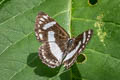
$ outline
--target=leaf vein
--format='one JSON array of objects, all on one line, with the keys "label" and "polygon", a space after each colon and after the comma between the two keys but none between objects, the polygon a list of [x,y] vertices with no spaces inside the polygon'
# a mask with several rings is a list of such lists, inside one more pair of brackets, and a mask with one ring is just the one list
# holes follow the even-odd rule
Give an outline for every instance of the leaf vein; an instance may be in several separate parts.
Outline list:
[{"label": "leaf vein", "polygon": [[[0,24],[0,25],[4,24],[10,20],[22,14],[23,14],[28,11],[38,6],[33,6],[33,7],[27,10],[17,14],[10,18],[1,23]],[[44,1],[42,3],[41,1],[38,5],[42,4]],[[46,1],[47,0],[45,0],[45,1]]]},{"label": "leaf vein", "polygon": [[[25,64],[23,68],[18,70],[18,71],[13,74],[13,76],[8,80],[12,80],[16,75],[24,70],[27,66],[27,64]],[[28,64],[32,63],[37,57],[36,55],[29,63],[28,61]]]},{"label": "leaf vein", "polygon": [[[77,20],[89,22],[90,21],[94,21],[95,22],[99,20],[91,19],[80,18],[72,17],[72,20]],[[105,21],[103,20],[102,22],[111,24],[118,25],[118,27],[120,27],[120,23],[115,22],[111,21]]]}]

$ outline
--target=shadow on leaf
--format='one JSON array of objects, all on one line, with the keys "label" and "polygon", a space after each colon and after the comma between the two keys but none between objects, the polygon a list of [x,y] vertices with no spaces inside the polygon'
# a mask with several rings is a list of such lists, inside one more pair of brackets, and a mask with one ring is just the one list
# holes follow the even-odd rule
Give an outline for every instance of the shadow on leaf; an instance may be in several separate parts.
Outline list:
[{"label": "shadow on leaf", "polygon": [[40,76],[51,77],[52,77],[58,74],[60,67],[55,68],[51,68],[46,65],[42,63],[41,59],[39,59],[38,53],[32,53],[28,56],[27,61],[27,65],[31,67],[36,67],[34,70],[35,74]]},{"label": "shadow on leaf", "polygon": [[72,68],[72,77],[73,75],[72,80],[82,80],[82,78],[78,68],[76,63],[75,62],[74,66],[70,67]]},{"label": "shadow on leaf", "polygon": [[71,71],[69,70],[63,73],[59,76],[60,78],[60,80],[71,80],[72,78]]}]

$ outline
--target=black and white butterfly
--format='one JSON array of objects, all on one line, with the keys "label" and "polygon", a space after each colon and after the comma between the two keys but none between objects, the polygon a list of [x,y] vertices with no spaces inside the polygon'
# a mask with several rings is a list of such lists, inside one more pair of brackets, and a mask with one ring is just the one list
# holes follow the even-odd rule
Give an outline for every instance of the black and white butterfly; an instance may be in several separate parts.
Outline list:
[{"label": "black and white butterfly", "polygon": [[40,46],[39,51],[39,56],[43,63],[44,63],[49,66],[49,67],[54,68],[61,65],[62,63],[67,69],[69,68],[74,64],[76,60],[78,55],[83,51],[86,45],[90,39],[92,35],[93,31],[92,30],[88,30],[79,35],[75,38],[70,38],[70,37],[66,31],[53,19],[43,12],[39,12],[39,13],[36,19],[35,32],[38,42],[39,41],[44,43]]}]

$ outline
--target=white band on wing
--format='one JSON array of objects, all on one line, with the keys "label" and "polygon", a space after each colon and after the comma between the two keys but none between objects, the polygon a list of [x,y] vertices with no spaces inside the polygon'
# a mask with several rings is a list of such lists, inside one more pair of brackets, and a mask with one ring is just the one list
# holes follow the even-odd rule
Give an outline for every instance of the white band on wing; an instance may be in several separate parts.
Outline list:
[{"label": "white band on wing", "polygon": [[54,33],[55,34],[53,31],[49,31],[48,34],[48,42],[51,41],[55,41]]},{"label": "white band on wing", "polygon": [[[57,42],[49,42],[50,50],[52,54],[56,57],[59,62],[61,62],[62,61],[62,57],[63,53],[60,48],[56,43]],[[55,41],[54,32],[53,31],[49,31],[48,34],[48,41]]]},{"label": "white band on wing", "polygon": [[79,48],[81,44],[81,41],[79,41],[79,42],[75,49],[73,50],[69,53],[68,54],[63,61],[63,62],[73,57],[73,56],[77,51]]},{"label": "white band on wing", "polygon": [[51,27],[57,23],[55,21],[51,21],[53,22],[50,22],[44,25],[43,28],[45,30]]},{"label": "white band on wing", "polygon": [[86,32],[84,32],[83,35],[83,45],[85,43],[86,39]]}]

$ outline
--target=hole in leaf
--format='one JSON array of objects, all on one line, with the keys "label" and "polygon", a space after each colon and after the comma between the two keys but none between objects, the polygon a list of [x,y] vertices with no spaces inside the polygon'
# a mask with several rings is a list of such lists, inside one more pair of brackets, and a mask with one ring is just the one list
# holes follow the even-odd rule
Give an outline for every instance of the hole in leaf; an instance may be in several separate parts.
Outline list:
[{"label": "hole in leaf", "polygon": [[88,1],[91,5],[95,5],[98,1],[99,0],[90,0]]},{"label": "hole in leaf", "polygon": [[81,63],[85,62],[87,58],[85,54],[80,54],[77,59],[77,63]]}]

